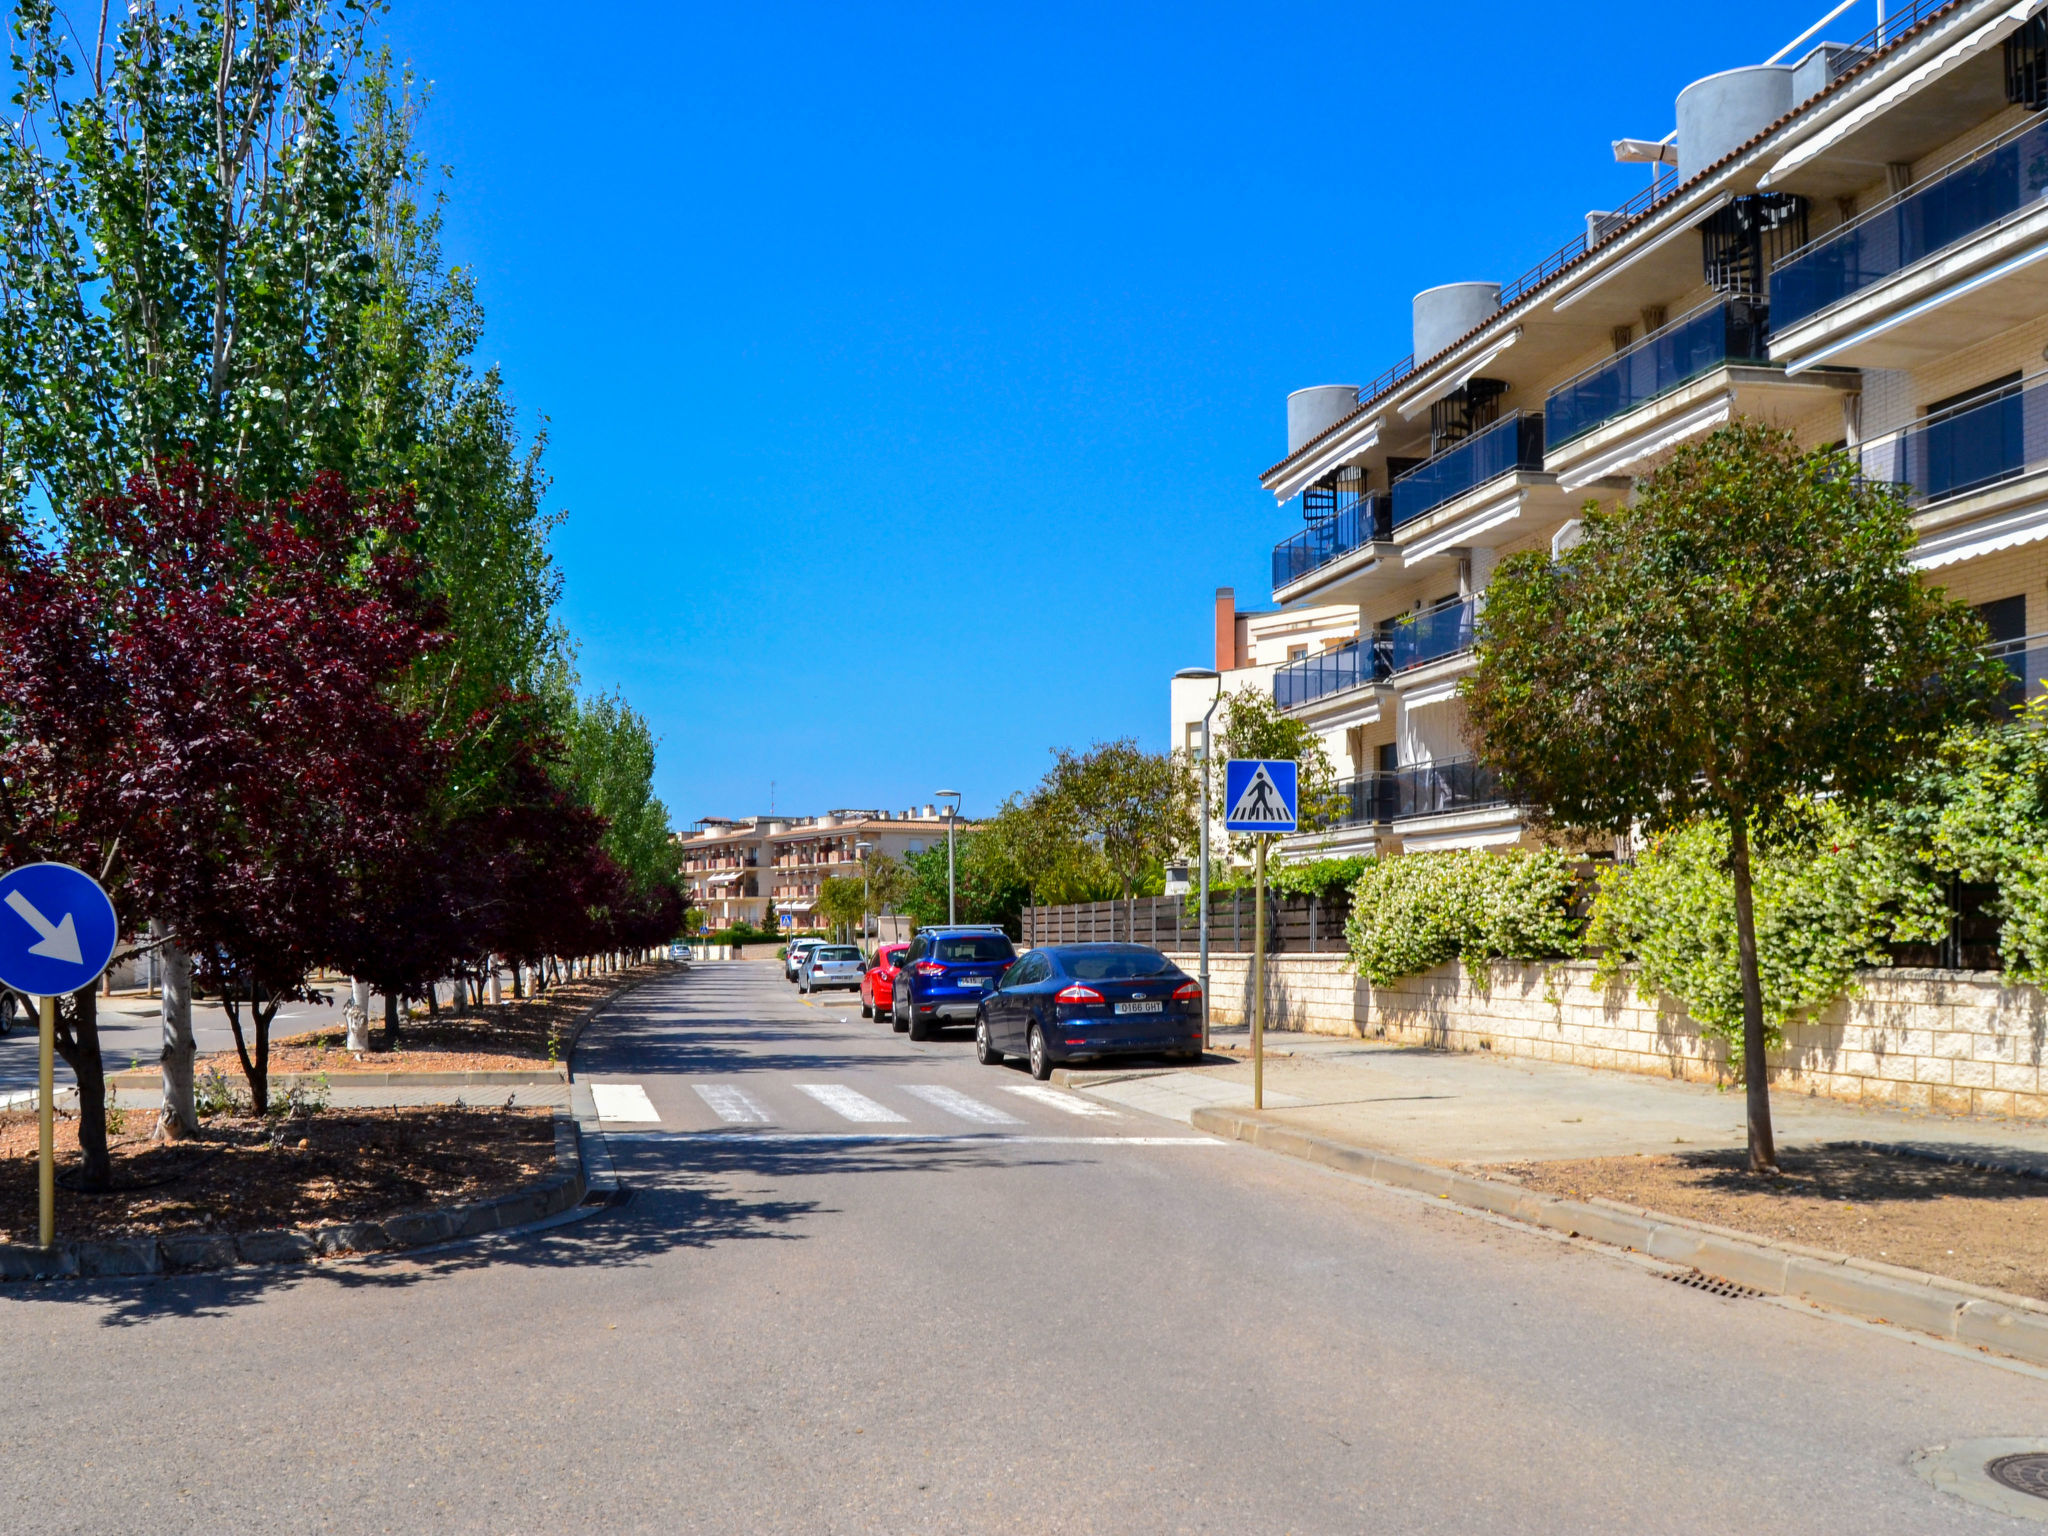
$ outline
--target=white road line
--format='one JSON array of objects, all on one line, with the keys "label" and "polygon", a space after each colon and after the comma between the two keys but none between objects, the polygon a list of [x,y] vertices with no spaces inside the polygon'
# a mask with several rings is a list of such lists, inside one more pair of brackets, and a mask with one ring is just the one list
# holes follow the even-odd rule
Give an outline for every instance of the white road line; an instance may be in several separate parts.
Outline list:
[{"label": "white road line", "polygon": [[1005,1085],[1007,1091],[1026,1097],[1034,1101],[1075,1115],[1117,1117],[1117,1111],[1062,1090],[1036,1085]]},{"label": "white road line", "polygon": [[764,1106],[744,1091],[733,1085],[693,1085],[696,1093],[719,1118],[729,1124],[771,1124],[771,1117]]},{"label": "white road line", "polygon": [[905,1085],[906,1092],[952,1115],[979,1124],[1022,1124],[1018,1118],[948,1086],[931,1084]]},{"label": "white road line", "polygon": [[1134,1146],[1219,1147],[1229,1144],[1223,1140],[1201,1135],[1157,1136],[1066,1136],[989,1133],[848,1132],[772,1132],[716,1131],[686,1132],[647,1131],[606,1134],[608,1143],[674,1144],[688,1142],[719,1142],[737,1145],[761,1143],[902,1144]]},{"label": "white road line", "polygon": [[613,1122],[645,1122],[660,1123],[660,1118],[640,1084],[591,1083],[590,1087],[600,1123]]},{"label": "white road line", "polygon": [[851,1121],[877,1123],[886,1122],[907,1123],[907,1118],[842,1084],[796,1084],[797,1089],[813,1098],[842,1117]]}]

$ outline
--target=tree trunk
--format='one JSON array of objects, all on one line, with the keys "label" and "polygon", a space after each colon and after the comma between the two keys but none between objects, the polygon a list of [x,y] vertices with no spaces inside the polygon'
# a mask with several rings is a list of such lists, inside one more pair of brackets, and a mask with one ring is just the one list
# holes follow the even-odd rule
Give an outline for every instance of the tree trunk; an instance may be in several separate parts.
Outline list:
[{"label": "tree trunk", "polygon": [[489,1003],[494,1006],[499,1005],[502,1001],[500,966],[499,957],[491,956],[488,962],[490,967],[489,984]]},{"label": "tree trunk", "polygon": [[199,1134],[195,1097],[194,1068],[196,1050],[191,1021],[191,969],[189,956],[171,939],[163,922],[152,920],[149,931],[159,942],[162,1044],[161,1061],[162,1104],[155,1132],[157,1140],[176,1140]]},{"label": "tree trunk", "polygon": [[346,1033],[345,1048],[354,1053],[368,1052],[369,1048],[368,1013],[370,991],[369,982],[353,977],[350,982],[350,1001],[345,1011]]},{"label": "tree trunk", "polygon": [[398,1047],[401,1030],[401,1000],[396,990],[387,990],[384,999],[384,1016],[381,1049],[386,1052],[394,1052]]},{"label": "tree trunk", "polygon": [[228,1017],[239,1060],[250,1088],[252,1111],[258,1116],[266,1115],[268,1106],[268,1065],[269,1025],[278,1005],[274,1001],[267,1012],[262,1006],[259,987],[253,975],[248,983],[250,1020],[256,1039],[253,1057],[247,1045],[238,1007],[233,997],[231,983],[223,989],[223,1005]]},{"label": "tree trunk", "polygon": [[430,1018],[438,1017],[439,1011],[438,994],[439,982],[428,982],[426,990],[427,1011]]},{"label": "tree trunk", "polygon": [[1743,1008],[1743,1047],[1750,1171],[1759,1173],[1776,1170],[1778,1166],[1770,1110],[1762,995],[1755,929],[1749,838],[1746,814],[1731,816],[1731,871],[1735,898]]},{"label": "tree trunk", "polygon": [[96,983],[71,994],[73,1013],[71,1029],[66,1030],[60,1017],[56,1041],[57,1049],[74,1074],[78,1092],[82,1187],[91,1190],[105,1189],[111,1181],[111,1165],[107,1139],[105,1077],[96,1024]]}]

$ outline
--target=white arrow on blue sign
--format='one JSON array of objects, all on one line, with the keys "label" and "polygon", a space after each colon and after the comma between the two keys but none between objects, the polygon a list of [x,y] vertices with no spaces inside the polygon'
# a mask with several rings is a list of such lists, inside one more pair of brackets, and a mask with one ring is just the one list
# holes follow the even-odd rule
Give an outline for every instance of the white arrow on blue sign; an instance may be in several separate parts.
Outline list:
[{"label": "white arrow on blue sign", "polygon": [[66,864],[48,862],[20,866],[0,878],[0,944],[0,983],[34,997],[61,996],[94,983],[104,971],[118,940],[118,922],[112,903],[100,885],[86,873]]},{"label": "white arrow on blue sign", "polygon": [[1298,763],[1294,760],[1227,760],[1225,767],[1225,828],[1232,832],[1294,832],[1297,828],[1298,790]]}]

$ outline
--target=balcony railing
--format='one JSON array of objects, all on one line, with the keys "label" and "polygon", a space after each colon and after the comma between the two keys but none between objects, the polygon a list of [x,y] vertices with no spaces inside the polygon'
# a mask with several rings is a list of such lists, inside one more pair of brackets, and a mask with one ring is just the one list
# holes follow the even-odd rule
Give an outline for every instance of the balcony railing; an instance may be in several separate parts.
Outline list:
[{"label": "balcony railing", "polygon": [[2007,712],[2016,709],[2030,698],[2037,696],[2048,683],[2048,634],[2038,634],[2001,642],[1996,642],[1986,648],[1986,654],[2004,661],[2013,676],[2003,702]]},{"label": "balcony railing", "polygon": [[2029,207],[2048,189],[2048,121],[2037,120],[2021,126],[1940,173],[1810,244],[1778,265],[1770,279],[1771,314],[1779,331]]},{"label": "balcony railing", "polygon": [[1310,655],[1277,668],[1273,677],[1273,693],[1276,707],[1283,709],[1300,706],[1327,695],[1385,679],[1389,672],[1388,656],[1383,640],[1367,639]]},{"label": "balcony railing", "polygon": [[1341,782],[1338,788],[1346,803],[1339,815],[1339,825],[1385,825],[1407,818],[1487,808],[1511,803],[1495,773],[1470,758],[1410,766],[1393,772],[1361,775]]},{"label": "balcony railing", "polygon": [[1361,498],[1329,517],[1316,520],[1299,533],[1275,545],[1272,557],[1272,584],[1276,590],[1370,542],[1391,537],[1391,504],[1384,493]]},{"label": "balcony railing", "polygon": [[1553,448],[1573,440],[1730,362],[1761,363],[1767,358],[1767,310],[1749,301],[1737,298],[1715,301],[1675,320],[1612,357],[1550,391],[1544,411],[1546,445]]},{"label": "balcony railing", "polygon": [[2048,464],[2048,372],[2014,384],[1985,400],[1939,413],[1860,446],[1859,452],[1864,477],[1901,485],[1917,507],[1976,491]]},{"label": "balcony railing", "polygon": [[1472,646],[1477,605],[1475,599],[1467,597],[1438,604],[1388,626],[1382,638],[1387,648],[1389,671],[1397,673],[1465,651]]},{"label": "balcony railing", "polygon": [[1543,415],[1515,412],[1403,474],[1391,487],[1392,523],[1395,530],[1480,485],[1517,470],[1541,470],[1543,462],[1544,422]]}]

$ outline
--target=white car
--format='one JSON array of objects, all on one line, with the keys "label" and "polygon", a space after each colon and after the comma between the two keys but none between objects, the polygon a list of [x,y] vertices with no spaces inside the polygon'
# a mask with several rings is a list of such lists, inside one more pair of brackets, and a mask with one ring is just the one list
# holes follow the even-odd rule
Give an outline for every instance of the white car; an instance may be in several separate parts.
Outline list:
[{"label": "white car", "polygon": [[815,938],[804,938],[792,941],[787,947],[785,955],[785,979],[793,982],[797,980],[802,963],[809,951],[826,944],[826,940]]},{"label": "white car", "polygon": [[852,945],[819,944],[806,952],[799,974],[798,989],[802,994],[836,987],[859,990],[865,966],[859,949]]}]

